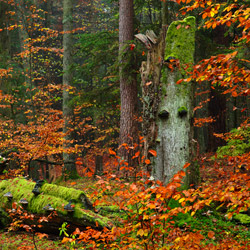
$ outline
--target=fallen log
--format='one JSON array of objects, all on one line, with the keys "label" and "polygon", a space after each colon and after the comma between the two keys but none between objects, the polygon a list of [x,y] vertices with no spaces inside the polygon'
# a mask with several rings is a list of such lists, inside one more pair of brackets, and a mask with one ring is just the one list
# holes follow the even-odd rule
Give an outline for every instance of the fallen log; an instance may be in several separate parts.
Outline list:
[{"label": "fallen log", "polygon": [[[42,222],[41,230],[48,233],[55,233],[61,227],[62,223],[67,222],[70,226],[69,231],[71,231],[78,227],[78,228],[83,229],[87,227],[90,227],[101,230],[105,227],[110,228],[112,224],[111,220],[95,212],[94,207],[84,192],[73,188],[69,188],[61,186],[39,182],[36,183],[24,178],[17,178],[13,179],[0,181],[0,209],[6,211],[11,209],[14,202],[28,212],[33,214],[36,222],[32,221],[32,223],[39,224],[38,219],[43,216],[53,212],[53,219],[46,222]],[[3,213],[0,213],[1,217]]]}]

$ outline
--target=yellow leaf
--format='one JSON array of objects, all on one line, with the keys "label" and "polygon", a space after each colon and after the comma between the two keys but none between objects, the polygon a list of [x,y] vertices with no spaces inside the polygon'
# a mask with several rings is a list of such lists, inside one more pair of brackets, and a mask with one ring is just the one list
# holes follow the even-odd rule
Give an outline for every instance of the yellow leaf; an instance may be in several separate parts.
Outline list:
[{"label": "yellow leaf", "polygon": [[195,213],[195,211],[192,211],[191,214],[192,217]]},{"label": "yellow leaf", "polygon": [[216,13],[215,9],[213,7],[210,14],[211,14],[211,18],[212,16],[213,18]]},{"label": "yellow leaf", "polygon": [[181,198],[179,201],[179,203],[183,203],[181,202],[185,201],[185,198]]},{"label": "yellow leaf", "polygon": [[180,241],[180,237],[177,237],[175,240],[175,242],[179,242]]},{"label": "yellow leaf", "polygon": [[161,196],[161,194],[157,194],[156,197],[158,200]]},{"label": "yellow leaf", "polygon": [[141,229],[137,231],[137,235],[143,236],[144,234],[144,233],[143,229]]}]

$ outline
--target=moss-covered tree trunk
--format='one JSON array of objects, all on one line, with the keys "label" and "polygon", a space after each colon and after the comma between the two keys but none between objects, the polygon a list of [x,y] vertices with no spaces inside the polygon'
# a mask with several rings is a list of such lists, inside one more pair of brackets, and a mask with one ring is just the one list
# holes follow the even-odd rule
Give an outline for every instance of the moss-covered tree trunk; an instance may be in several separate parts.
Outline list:
[{"label": "moss-covered tree trunk", "polygon": [[[42,224],[41,230],[50,233],[57,232],[64,221],[71,225],[72,230],[77,227],[82,229],[88,226],[99,229],[111,226],[111,221],[107,218],[102,216],[94,211],[92,204],[83,191],[46,183],[39,187],[40,194],[36,195],[32,192],[36,184],[23,178],[18,178],[10,180],[5,180],[0,182],[0,225],[9,208],[11,210],[13,202],[16,202],[17,206],[22,205],[23,209],[33,214],[37,220],[32,222],[32,224]],[[49,204],[55,209],[55,213],[48,222],[39,223],[38,218],[45,215],[49,215],[51,212],[44,209]],[[75,211],[70,212],[64,209],[68,203],[71,201]],[[4,196],[4,195],[9,192],[14,196],[11,200]],[[26,205],[20,204],[20,200],[24,199],[29,203]]]},{"label": "moss-covered tree trunk", "polygon": [[153,174],[156,179],[166,183],[180,170],[181,170],[185,163],[191,160],[190,156],[192,151],[191,141],[193,137],[192,123],[194,87],[191,82],[183,82],[180,84],[176,84],[179,79],[185,77],[186,73],[184,69],[189,64],[190,70],[193,63],[193,58],[195,46],[195,28],[196,26],[194,17],[189,17],[181,21],[175,21],[169,26],[166,37],[166,43],[164,61],[162,69],[160,101],[158,112],[158,117],[157,121],[158,133],[156,141],[157,157],[155,163]]},{"label": "moss-covered tree trunk", "polygon": [[[166,183],[172,178],[174,174],[181,170],[186,162],[190,162],[193,158],[195,150],[195,146],[193,142],[193,130],[192,123],[194,87],[193,83],[186,83],[176,84],[179,79],[187,77],[184,68],[191,69],[195,46],[195,17],[189,17],[181,21],[175,21],[170,25],[166,34],[164,27],[156,45],[148,51],[147,62],[143,62],[141,69],[143,99],[143,114],[144,156],[149,157],[148,152],[152,149],[157,151],[157,155],[153,165],[152,174],[156,179]],[[195,184],[199,181],[198,167],[194,162],[190,168],[186,180],[186,185]]]}]

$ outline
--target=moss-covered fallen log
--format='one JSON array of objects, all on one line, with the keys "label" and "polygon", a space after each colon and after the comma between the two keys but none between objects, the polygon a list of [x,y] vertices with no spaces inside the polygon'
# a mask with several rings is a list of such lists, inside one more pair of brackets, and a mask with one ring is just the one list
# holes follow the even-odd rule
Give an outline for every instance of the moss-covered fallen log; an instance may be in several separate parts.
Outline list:
[{"label": "moss-covered fallen log", "polygon": [[[39,186],[34,182],[21,178],[14,179],[0,181],[0,207],[4,210],[12,208],[12,203],[16,202],[19,206],[22,199],[28,201],[27,205],[22,205],[23,209],[30,213],[34,214],[37,219],[42,215],[47,215],[51,212],[44,209],[49,203],[56,211],[56,215],[53,219],[46,223],[42,223],[43,227],[42,226],[43,231],[53,231],[58,230],[63,222],[70,224],[72,229],[77,227],[84,228],[89,226],[94,228],[101,229],[105,227],[110,227],[112,224],[110,220],[106,217],[102,216],[94,211],[94,209],[91,203],[83,191],[56,185],[44,183],[45,184]],[[68,211],[65,207],[70,201],[74,211]],[[37,195],[33,193],[35,187],[39,189],[39,194]],[[4,195],[10,192],[13,198],[9,198]]]}]

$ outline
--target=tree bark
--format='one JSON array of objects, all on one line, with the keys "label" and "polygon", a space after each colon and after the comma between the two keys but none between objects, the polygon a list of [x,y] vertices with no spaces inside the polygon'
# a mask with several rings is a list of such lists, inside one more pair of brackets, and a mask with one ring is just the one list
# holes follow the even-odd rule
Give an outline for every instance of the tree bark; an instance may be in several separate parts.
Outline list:
[{"label": "tree bark", "polygon": [[[120,66],[119,70],[120,82],[121,113],[120,118],[120,145],[124,144],[133,145],[133,143],[138,143],[138,123],[136,119],[138,118],[138,105],[137,86],[136,73],[133,67],[133,62],[129,58],[129,53],[132,53],[129,50],[129,41],[133,40],[134,36],[134,15],[133,0],[120,0],[119,3],[119,54]],[[133,152],[129,152],[122,146],[120,153],[121,158],[129,163],[129,166],[135,166],[135,162],[131,158]]]},{"label": "tree bark", "polygon": [[[75,158],[74,153],[70,149],[73,145],[74,138],[73,137],[72,126],[73,118],[72,113],[73,115],[73,109],[70,105],[71,96],[70,95],[70,87],[72,86],[73,76],[71,68],[73,63],[73,37],[72,33],[73,27],[73,0],[64,0],[63,3],[63,47],[64,51],[63,56],[63,115],[65,124],[63,130],[65,137],[64,136],[65,141],[64,148],[65,150],[63,154],[64,165],[63,174],[67,174],[67,177],[73,179],[77,177],[77,172],[75,164]],[[67,162],[73,162],[71,163],[65,163]]]},{"label": "tree bark", "polygon": [[189,64],[189,69],[191,69],[191,64],[193,64],[193,57],[195,45],[195,17],[189,17],[181,21],[174,21],[169,27],[166,37],[166,45],[165,50],[164,63],[162,71],[160,101],[158,112],[157,127],[158,125],[158,135],[156,141],[157,156],[156,159],[153,174],[156,179],[161,181],[166,184],[179,171],[180,171],[186,162],[190,162],[191,158],[192,147],[191,142],[193,138],[192,118],[193,116],[193,99],[194,87],[192,83],[187,83],[175,84],[179,79],[185,77],[186,74],[184,68],[186,64]]},{"label": "tree bark", "polygon": [[[166,184],[170,181],[174,174],[181,170],[185,163],[191,161],[195,148],[193,144],[193,128],[192,124],[194,87],[192,83],[175,84],[179,79],[185,77],[186,73],[183,68],[188,64],[190,70],[193,63],[193,59],[195,39],[195,17],[190,17],[180,21],[174,22],[170,25],[165,39],[165,33],[164,28],[156,46],[154,46],[148,53],[147,62],[142,63],[141,71],[143,99],[143,124],[144,146],[143,155],[149,158],[148,153],[150,149],[156,149],[158,156],[150,161],[153,162],[153,169],[151,173],[157,181],[159,180]],[[191,171],[187,172],[186,184],[189,185],[199,180],[198,176],[197,163],[190,166]]]},{"label": "tree bark", "polygon": [[147,54],[147,61],[142,62],[142,65],[140,70],[141,76],[142,99],[143,109],[143,121],[142,125],[143,145],[143,154],[146,158],[150,158],[150,155],[148,153],[149,149],[155,150],[155,146],[157,134],[157,127],[156,122],[157,118],[157,114],[160,101],[160,79],[161,75],[162,61],[164,57],[165,40],[166,32],[166,27],[163,27],[161,34],[158,39],[157,44],[152,46],[152,49],[149,50]]}]

